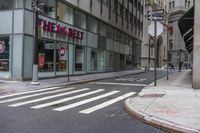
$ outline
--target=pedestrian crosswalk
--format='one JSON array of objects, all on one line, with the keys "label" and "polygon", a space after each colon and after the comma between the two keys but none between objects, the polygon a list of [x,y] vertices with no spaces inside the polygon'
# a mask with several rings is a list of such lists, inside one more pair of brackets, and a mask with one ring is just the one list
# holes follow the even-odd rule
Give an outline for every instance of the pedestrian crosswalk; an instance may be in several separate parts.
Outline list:
[{"label": "pedestrian crosswalk", "polygon": [[[84,107],[86,107],[81,105],[87,105],[87,108],[79,111],[79,113],[84,114],[89,114],[98,110],[100,110],[109,106],[124,99],[134,95],[137,92],[122,92],[118,90],[110,90],[102,88],[98,89],[90,88],[80,88],[70,87],[66,88],[56,87],[50,87],[43,89],[30,91],[17,93],[3,96],[0,96],[0,104],[5,104],[9,106],[10,107],[19,107],[23,106],[33,109],[39,109],[47,107],[51,107],[50,109],[53,111],[66,111],[80,106]],[[95,104],[97,105],[93,105],[95,101],[97,101]],[[106,99],[109,97],[109,100]]]}]

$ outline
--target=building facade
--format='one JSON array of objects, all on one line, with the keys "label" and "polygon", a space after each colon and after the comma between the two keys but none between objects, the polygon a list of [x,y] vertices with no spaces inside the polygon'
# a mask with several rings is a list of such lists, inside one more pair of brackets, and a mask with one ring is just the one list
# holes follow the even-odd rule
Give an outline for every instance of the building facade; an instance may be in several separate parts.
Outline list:
[{"label": "building facade", "polygon": [[173,28],[173,30],[169,35],[169,62],[173,63],[175,65],[173,66],[178,66],[180,62],[183,62],[191,64],[192,56],[192,55],[188,53],[185,47],[185,44],[180,32],[178,25],[178,22],[181,17],[193,6],[193,0],[169,0],[169,26],[170,24]]},{"label": "building facade", "polygon": [[[154,67],[155,52],[154,43],[154,38],[148,34],[148,26],[150,25],[151,21],[148,20],[147,17],[144,17],[144,29],[143,27],[144,32],[141,54],[141,66],[144,67]],[[163,22],[162,23],[164,28],[162,33],[157,39],[157,67],[162,67],[166,65],[167,59],[167,29],[166,25],[168,24],[168,20],[167,17],[165,17]],[[146,15],[147,11],[159,9],[164,9],[165,13],[165,15],[168,14],[168,0],[146,0],[145,3],[145,13]]]},{"label": "building facade", "polygon": [[[40,14],[39,14],[37,22],[34,19],[34,12],[32,0],[1,0],[0,7],[0,17],[3,18],[0,22],[0,78],[7,79],[22,80],[31,79],[32,75],[34,55],[35,51],[38,53],[38,72],[39,78],[46,78],[70,75],[93,73],[131,69],[140,65],[140,55],[143,32],[143,6],[144,0],[61,0],[38,0],[43,6]],[[38,28],[37,41],[38,39],[38,48],[34,51],[34,28]],[[35,21],[36,26],[33,25]]]}]

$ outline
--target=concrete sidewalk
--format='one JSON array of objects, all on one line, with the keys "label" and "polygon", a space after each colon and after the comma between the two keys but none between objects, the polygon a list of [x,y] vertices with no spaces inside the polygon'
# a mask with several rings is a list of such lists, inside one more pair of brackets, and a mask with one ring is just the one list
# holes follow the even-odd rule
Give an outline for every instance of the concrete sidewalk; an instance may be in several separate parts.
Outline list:
[{"label": "concrete sidewalk", "polygon": [[179,73],[175,73],[169,76],[169,80],[166,80],[166,77],[157,81],[158,86],[153,86],[153,83],[146,87],[141,91],[137,97],[127,99],[125,102],[125,107],[130,114],[144,122],[168,132],[173,132],[196,133],[200,133],[200,90],[196,90],[192,89],[191,78],[192,80],[191,71],[187,71]]},{"label": "concrete sidewalk", "polygon": [[18,81],[12,81],[0,80],[0,95],[4,95],[8,94],[13,93],[24,91],[39,89],[49,87],[65,85],[68,85],[82,83],[93,81],[107,78],[116,77],[126,75],[134,74],[138,74],[144,72],[143,70],[131,70],[127,71],[111,72],[104,73],[92,74],[91,74],[75,76],[70,76],[70,81],[69,83],[67,77],[57,78],[47,79],[39,80],[40,84],[41,85],[31,85],[31,81],[24,82]]}]

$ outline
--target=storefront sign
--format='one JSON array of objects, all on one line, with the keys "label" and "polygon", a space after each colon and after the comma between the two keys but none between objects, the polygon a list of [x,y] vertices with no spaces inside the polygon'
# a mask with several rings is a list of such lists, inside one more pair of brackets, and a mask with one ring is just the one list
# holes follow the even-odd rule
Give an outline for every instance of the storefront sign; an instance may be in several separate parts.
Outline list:
[{"label": "storefront sign", "polygon": [[3,53],[4,52],[6,47],[5,48],[5,44],[4,41],[0,41],[0,53]]},{"label": "storefront sign", "polygon": [[42,27],[44,31],[49,32],[53,32],[67,36],[68,36],[68,38],[83,40],[83,38],[84,32],[79,31],[74,29],[65,27],[66,26],[61,26],[60,24],[52,23],[54,22],[49,22],[45,20],[42,19],[38,19],[37,25],[39,26],[37,27]]}]

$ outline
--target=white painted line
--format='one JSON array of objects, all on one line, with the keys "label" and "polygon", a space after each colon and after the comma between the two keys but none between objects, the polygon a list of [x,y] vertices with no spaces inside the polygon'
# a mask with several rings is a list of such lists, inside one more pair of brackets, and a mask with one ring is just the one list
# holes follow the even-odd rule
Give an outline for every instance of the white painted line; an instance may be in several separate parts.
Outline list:
[{"label": "white painted line", "polygon": [[37,99],[27,101],[23,102],[20,102],[15,104],[7,105],[11,107],[16,107],[28,104],[37,102],[50,99],[62,96],[65,96],[70,94],[74,94],[75,93],[84,91],[89,90],[89,88],[85,88],[83,89],[77,90],[68,92],[55,95],[45,97]]},{"label": "white painted line", "polygon": [[60,89],[53,91],[51,91],[40,93],[30,95],[19,97],[6,100],[4,100],[0,101],[0,103],[5,103],[19,100],[33,97],[38,96],[44,95],[47,94],[55,93],[64,91],[69,90],[71,90],[75,88],[73,87],[70,88]]},{"label": "white painted line", "polygon": [[46,107],[54,105],[65,102],[75,99],[90,95],[100,92],[104,91],[104,89],[100,89],[86,93],[74,96],[66,98],[51,102],[38,105],[31,107],[29,108],[37,109]]},{"label": "white painted line", "polygon": [[11,96],[16,96],[20,95],[33,93],[40,92],[48,90],[52,90],[60,88],[61,87],[49,87],[51,88],[47,88],[38,90],[29,91],[23,92],[12,94],[7,95],[3,96],[0,97],[0,99],[2,98],[13,97]]},{"label": "white painted line", "polygon": [[126,94],[113,99],[103,103],[92,107],[81,111],[79,113],[87,114],[91,113],[95,111],[103,108],[113,104],[119,101],[131,96],[137,93],[135,92],[131,92]]},{"label": "white painted line", "polygon": [[103,98],[114,94],[119,93],[119,91],[111,91],[113,92],[106,93],[102,95],[101,95],[91,98],[78,102],[71,104],[61,107],[53,109],[55,111],[61,111],[76,107],[90,102]]},{"label": "white painted line", "polygon": [[93,83],[98,84],[111,85],[116,85],[129,86],[147,86],[147,84],[135,84],[121,83],[116,83],[102,82],[95,82]]}]

